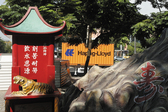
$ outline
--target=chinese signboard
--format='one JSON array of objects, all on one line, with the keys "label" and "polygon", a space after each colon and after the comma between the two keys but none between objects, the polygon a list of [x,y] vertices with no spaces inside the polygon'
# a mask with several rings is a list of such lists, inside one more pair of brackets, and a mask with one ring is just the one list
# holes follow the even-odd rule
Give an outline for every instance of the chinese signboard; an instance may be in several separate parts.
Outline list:
[{"label": "chinese signboard", "polygon": [[[22,44],[18,44],[17,46],[18,52],[18,65],[20,68],[20,75],[25,77],[34,79],[40,81],[42,80],[40,76],[44,76],[42,75],[47,74],[47,67],[49,59],[48,55],[49,51],[47,50],[50,50],[49,47],[50,44],[48,43],[46,39],[42,38],[38,38],[41,39],[44,39],[44,41],[41,41],[41,42],[34,39],[35,40],[28,40]],[[32,42],[31,41],[35,43],[33,44],[28,44]],[[53,57],[54,56],[50,57],[53,58]],[[39,37],[35,37],[37,38]],[[51,52],[53,52],[52,50]],[[26,38],[25,39],[26,41]]]},{"label": "chinese signboard", "polygon": [[[54,56],[54,37],[50,37],[50,39],[47,38],[42,36],[36,36],[36,38],[25,36],[23,39],[22,36],[17,36],[17,38],[14,43],[18,43],[13,45],[13,51],[14,64],[16,65],[13,65],[13,76],[18,75],[24,76],[25,77],[29,79],[32,79],[38,82],[48,83],[54,86],[54,83],[51,81],[55,79],[55,75]],[[12,85],[14,88],[18,88],[14,86],[19,86],[14,84]],[[14,89],[12,90],[17,90],[15,89]]]},{"label": "chinese signboard", "polygon": [[42,54],[41,54],[40,53],[41,47],[39,46],[33,46],[25,45],[24,48],[24,52],[23,50],[24,54],[24,69],[23,67],[24,71],[24,75],[25,74],[29,75],[30,73],[35,74],[37,74],[38,70],[38,62],[40,61],[39,58],[41,55],[44,56],[42,57],[44,60],[47,55],[47,46],[43,46],[42,49]]}]

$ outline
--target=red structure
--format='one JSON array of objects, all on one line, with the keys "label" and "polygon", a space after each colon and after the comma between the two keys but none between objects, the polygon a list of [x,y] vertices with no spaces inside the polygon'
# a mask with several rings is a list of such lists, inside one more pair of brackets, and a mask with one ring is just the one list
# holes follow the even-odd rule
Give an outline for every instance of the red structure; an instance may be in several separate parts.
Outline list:
[{"label": "red structure", "polygon": [[[7,100],[14,99],[17,97],[15,96],[9,96],[9,94],[13,91],[18,91],[19,89],[19,85],[13,84],[13,77],[17,75],[20,75],[25,77],[29,79],[32,79],[38,82],[41,82],[49,84],[55,89],[55,76],[54,55],[54,41],[55,37],[62,36],[62,30],[65,26],[65,22],[63,20],[63,25],[60,27],[55,27],[48,24],[42,17],[39,12],[37,7],[30,7],[25,15],[20,21],[15,24],[10,26],[7,26],[3,25],[0,21],[0,27],[1,31],[5,34],[12,35],[13,37],[12,44],[13,42],[12,49],[12,56],[13,60],[12,65],[12,84],[5,96],[6,101]],[[22,99],[31,98],[35,98],[35,96],[28,95],[30,96],[20,97]],[[59,93],[58,90],[57,93]]]}]

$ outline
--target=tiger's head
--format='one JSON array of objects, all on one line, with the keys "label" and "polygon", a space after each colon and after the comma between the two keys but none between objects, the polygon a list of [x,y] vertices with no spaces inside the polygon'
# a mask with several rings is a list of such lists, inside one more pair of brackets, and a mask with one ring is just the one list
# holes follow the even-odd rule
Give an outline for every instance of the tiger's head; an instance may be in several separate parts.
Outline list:
[{"label": "tiger's head", "polygon": [[22,76],[21,76],[17,75],[19,76],[15,76],[13,77],[14,83],[14,84],[18,84],[22,86],[23,84],[24,86],[25,82],[26,84],[28,79]]}]

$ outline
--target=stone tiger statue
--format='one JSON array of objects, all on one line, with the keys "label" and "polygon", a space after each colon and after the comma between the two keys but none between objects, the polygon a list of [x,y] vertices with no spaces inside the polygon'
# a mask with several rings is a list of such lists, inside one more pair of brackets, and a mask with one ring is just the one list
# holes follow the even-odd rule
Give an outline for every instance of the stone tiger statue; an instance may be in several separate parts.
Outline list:
[{"label": "stone tiger statue", "polygon": [[19,84],[22,88],[22,91],[14,91],[10,94],[15,95],[24,96],[32,94],[50,94],[54,92],[54,90],[50,85],[45,83],[35,82],[34,80],[30,80],[22,76],[18,76],[20,75],[16,76],[13,78],[15,84]]}]

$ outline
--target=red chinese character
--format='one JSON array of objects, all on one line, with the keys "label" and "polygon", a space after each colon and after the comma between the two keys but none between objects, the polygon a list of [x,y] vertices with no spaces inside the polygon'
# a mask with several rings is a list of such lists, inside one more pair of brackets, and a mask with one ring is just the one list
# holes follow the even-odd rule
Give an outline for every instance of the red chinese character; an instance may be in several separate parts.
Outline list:
[{"label": "red chinese character", "polygon": [[[146,67],[142,67],[141,69],[143,72],[141,73],[141,77],[144,78],[139,81],[133,81],[134,84],[138,86],[136,87],[138,91],[142,91],[143,90],[145,95],[143,96],[139,96],[139,95],[134,98],[134,101],[137,103],[141,103],[145,101],[147,101],[153,97],[157,91],[157,86],[152,83],[155,81],[164,81],[164,78],[160,77],[153,77],[155,76],[155,72],[154,70],[156,69],[155,66],[154,66],[149,62],[147,62],[147,66]],[[159,85],[158,84],[159,89],[158,90],[161,94],[163,91],[163,87]]]}]

